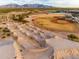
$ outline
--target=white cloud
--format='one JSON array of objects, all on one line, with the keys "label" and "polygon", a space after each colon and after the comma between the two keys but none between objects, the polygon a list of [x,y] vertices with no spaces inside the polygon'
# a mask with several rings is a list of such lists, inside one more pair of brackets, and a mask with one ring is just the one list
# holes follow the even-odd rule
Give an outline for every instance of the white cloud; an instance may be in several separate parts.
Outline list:
[{"label": "white cloud", "polygon": [[53,4],[54,3],[53,5],[55,6],[62,7],[79,7],[79,0],[54,0]]},{"label": "white cloud", "polygon": [[0,5],[12,3],[25,4],[39,4],[37,3],[42,4],[43,4],[55,6],[60,7],[79,7],[79,0],[0,0]]}]

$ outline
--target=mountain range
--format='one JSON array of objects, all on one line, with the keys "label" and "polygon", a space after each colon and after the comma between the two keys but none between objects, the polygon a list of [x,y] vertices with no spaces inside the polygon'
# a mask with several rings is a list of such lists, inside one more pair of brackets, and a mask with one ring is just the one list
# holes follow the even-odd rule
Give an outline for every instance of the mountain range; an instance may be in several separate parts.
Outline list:
[{"label": "mountain range", "polygon": [[9,4],[5,5],[1,5],[0,8],[51,8],[52,6],[45,5],[41,4],[26,4],[22,5],[14,4]]}]

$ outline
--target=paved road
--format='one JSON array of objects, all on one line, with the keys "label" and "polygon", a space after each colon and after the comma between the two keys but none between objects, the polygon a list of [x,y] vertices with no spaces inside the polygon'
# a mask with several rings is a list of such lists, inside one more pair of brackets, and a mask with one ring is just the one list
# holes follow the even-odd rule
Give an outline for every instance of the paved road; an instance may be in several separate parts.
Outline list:
[{"label": "paved road", "polygon": [[15,52],[13,46],[13,41],[11,40],[6,40],[4,41],[0,41],[0,59],[14,59],[15,55]]}]

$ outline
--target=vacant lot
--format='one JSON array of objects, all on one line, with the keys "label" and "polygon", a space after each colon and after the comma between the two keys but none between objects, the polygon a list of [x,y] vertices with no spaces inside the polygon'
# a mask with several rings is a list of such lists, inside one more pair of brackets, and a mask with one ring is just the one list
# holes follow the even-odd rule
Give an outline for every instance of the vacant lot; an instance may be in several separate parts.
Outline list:
[{"label": "vacant lot", "polygon": [[73,23],[65,20],[57,19],[54,17],[63,17],[65,15],[63,14],[46,14],[48,15],[44,14],[43,15],[41,14],[33,17],[35,18],[33,21],[35,26],[36,26],[49,30],[62,31],[74,32],[78,31],[78,30],[77,26]]}]

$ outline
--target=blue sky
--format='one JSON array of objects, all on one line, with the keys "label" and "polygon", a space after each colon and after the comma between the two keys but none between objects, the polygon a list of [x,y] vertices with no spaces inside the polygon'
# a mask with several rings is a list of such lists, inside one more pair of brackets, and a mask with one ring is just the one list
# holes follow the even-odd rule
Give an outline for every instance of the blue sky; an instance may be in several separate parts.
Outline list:
[{"label": "blue sky", "polygon": [[50,5],[58,7],[79,7],[79,0],[0,0],[0,5],[10,4],[11,3],[24,4],[39,4],[37,3],[41,4]]}]

